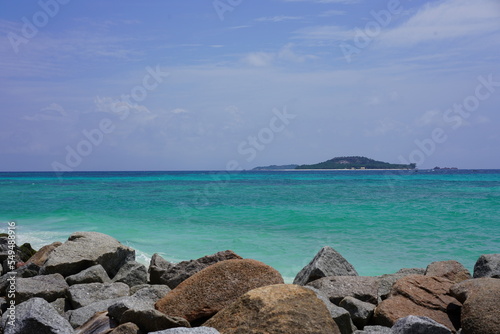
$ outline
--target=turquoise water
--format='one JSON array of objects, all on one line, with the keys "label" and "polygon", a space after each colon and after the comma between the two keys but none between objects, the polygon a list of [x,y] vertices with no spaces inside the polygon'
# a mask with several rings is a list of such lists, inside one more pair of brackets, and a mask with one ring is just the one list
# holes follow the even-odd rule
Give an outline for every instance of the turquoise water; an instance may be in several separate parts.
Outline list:
[{"label": "turquoise water", "polygon": [[360,275],[376,275],[394,272],[403,267],[424,267],[432,261],[455,259],[472,271],[474,263],[482,253],[500,253],[500,171],[424,171],[395,172],[380,171],[256,172],[223,173],[209,172],[104,172],[68,173],[59,178],[53,173],[0,173],[0,230],[6,231],[8,221],[16,221],[18,243],[30,242],[37,248],[56,240],[63,241],[73,232],[81,230],[106,233],[137,250],[139,260],[145,263],[155,251],[171,261],[183,261],[229,248],[244,257],[257,259],[278,269],[289,283],[323,245],[332,246],[354,265]]}]

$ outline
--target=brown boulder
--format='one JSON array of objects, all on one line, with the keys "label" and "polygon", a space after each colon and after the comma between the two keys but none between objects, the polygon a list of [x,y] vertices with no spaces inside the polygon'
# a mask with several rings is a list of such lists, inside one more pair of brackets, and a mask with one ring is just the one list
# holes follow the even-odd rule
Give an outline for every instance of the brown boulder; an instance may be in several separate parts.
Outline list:
[{"label": "brown boulder", "polygon": [[450,290],[450,294],[463,304],[469,296],[483,286],[488,286],[494,289],[500,289],[500,280],[493,278],[474,278],[476,279],[471,279],[460,282],[453,285]]},{"label": "brown boulder", "polygon": [[462,334],[496,334],[500,333],[500,280],[496,279],[490,279],[488,280],[484,280],[482,285],[475,287],[468,297],[463,305],[461,314],[462,318]]},{"label": "brown boulder", "polygon": [[422,316],[428,317],[444,325],[453,331],[460,326],[460,309],[461,303],[450,295],[450,289],[454,282],[447,279],[439,277],[416,275],[409,275],[397,281],[392,288],[390,297],[379,304],[375,310],[374,317],[374,321],[378,324],[391,327],[398,319],[409,315]]},{"label": "brown boulder", "polygon": [[244,334],[271,333],[302,334],[341,334],[323,302],[317,298],[314,292],[301,286],[288,284],[281,284],[262,287],[250,291],[239,298],[232,304],[225,308],[204,324],[204,326],[216,328],[221,334]]},{"label": "brown boulder", "polygon": [[259,261],[248,259],[237,259],[218,262],[200,271],[184,281],[155,304],[156,309],[170,316],[177,316],[185,318],[190,322],[203,320],[213,315],[225,307],[250,290],[267,285],[278,284],[284,283],[280,273],[271,267]]},{"label": "brown boulder", "polygon": [[47,245],[46,245],[41,248],[32,256],[26,261],[26,264],[32,263],[40,267],[42,267],[47,260],[51,252],[58,247],[62,245],[62,243],[60,242],[54,242],[54,243]]},{"label": "brown boulder", "polygon": [[428,265],[426,269],[425,276],[431,276],[442,277],[450,280],[456,283],[472,278],[470,272],[460,263],[451,259],[450,261],[442,261],[434,262]]}]

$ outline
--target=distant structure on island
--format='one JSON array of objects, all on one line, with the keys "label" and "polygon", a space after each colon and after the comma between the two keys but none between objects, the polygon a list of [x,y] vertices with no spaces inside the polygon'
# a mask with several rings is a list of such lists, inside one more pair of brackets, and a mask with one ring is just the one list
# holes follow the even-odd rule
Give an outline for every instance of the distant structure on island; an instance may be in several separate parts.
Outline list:
[{"label": "distant structure on island", "polygon": [[275,165],[263,167],[257,167],[252,170],[272,170],[295,169],[299,170],[310,169],[343,169],[341,170],[350,169],[359,170],[382,169],[416,169],[416,163],[406,164],[393,164],[372,159],[360,156],[350,156],[348,157],[337,157],[320,163],[308,165],[285,165],[279,166]]}]

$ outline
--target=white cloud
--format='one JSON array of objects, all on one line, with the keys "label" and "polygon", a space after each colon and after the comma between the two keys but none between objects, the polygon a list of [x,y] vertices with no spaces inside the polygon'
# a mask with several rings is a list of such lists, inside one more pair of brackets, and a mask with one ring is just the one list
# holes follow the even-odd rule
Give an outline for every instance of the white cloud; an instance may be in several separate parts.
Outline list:
[{"label": "white cloud", "polygon": [[321,17],[325,17],[336,16],[346,15],[347,12],[342,10],[329,10],[324,12],[318,15]]},{"label": "white cloud", "polygon": [[307,60],[316,59],[319,57],[312,55],[305,55],[299,54],[293,51],[293,43],[289,43],[282,47],[279,51],[275,52],[254,52],[246,55],[243,59],[244,62],[252,66],[259,67],[269,66],[274,62],[278,60],[295,63],[301,63]]},{"label": "white cloud", "polygon": [[185,109],[181,108],[176,108],[172,110],[169,112],[176,114],[187,113],[189,112]]},{"label": "white cloud", "polygon": [[347,29],[343,27],[327,25],[328,26],[316,26],[308,27],[297,30],[293,33],[296,35],[292,38],[298,39],[313,40],[327,40],[331,41],[336,40],[346,40],[351,38],[355,35],[351,29]]},{"label": "white cloud", "polygon": [[254,52],[249,54],[244,57],[244,62],[252,66],[259,67],[267,66],[271,64],[275,57],[273,53],[261,52]]},{"label": "white cloud", "polygon": [[441,41],[447,39],[454,39],[464,37],[496,32],[500,31],[500,3],[495,0],[481,0],[477,1],[459,0],[450,0],[436,3],[428,3],[405,23],[402,25],[386,32],[381,37],[381,41],[385,44],[400,46],[407,45],[413,45],[424,42],[431,41]]},{"label": "white cloud", "polygon": [[261,17],[256,19],[256,21],[263,22],[279,22],[293,20],[298,20],[302,18],[300,17],[292,16],[278,15],[280,16],[265,17]]}]

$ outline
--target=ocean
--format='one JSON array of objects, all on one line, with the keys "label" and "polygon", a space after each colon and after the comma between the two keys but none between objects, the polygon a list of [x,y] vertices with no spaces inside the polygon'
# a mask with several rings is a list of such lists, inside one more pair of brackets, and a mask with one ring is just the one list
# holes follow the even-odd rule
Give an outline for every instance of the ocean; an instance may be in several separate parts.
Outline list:
[{"label": "ocean", "polygon": [[500,170],[336,171],[153,172],[72,172],[59,176],[51,172],[0,173],[0,231],[5,232],[9,222],[15,222],[17,243],[30,242],[35,249],[54,241],[65,241],[71,233],[78,231],[95,231],[108,234],[136,250],[138,261],[147,264],[154,253],[159,253],[167,260],[175,262],[197,258],[229,248],[243,257],[259,260],[279,270],[287,282],[292,282],[295,276],[323,246],[331,246],[346,258],[361,275],[379,275],[394,272],[404,267],[425,267],[433,261],[457,260],[472,272],[474,264],[481,254],[500,253]]}]

